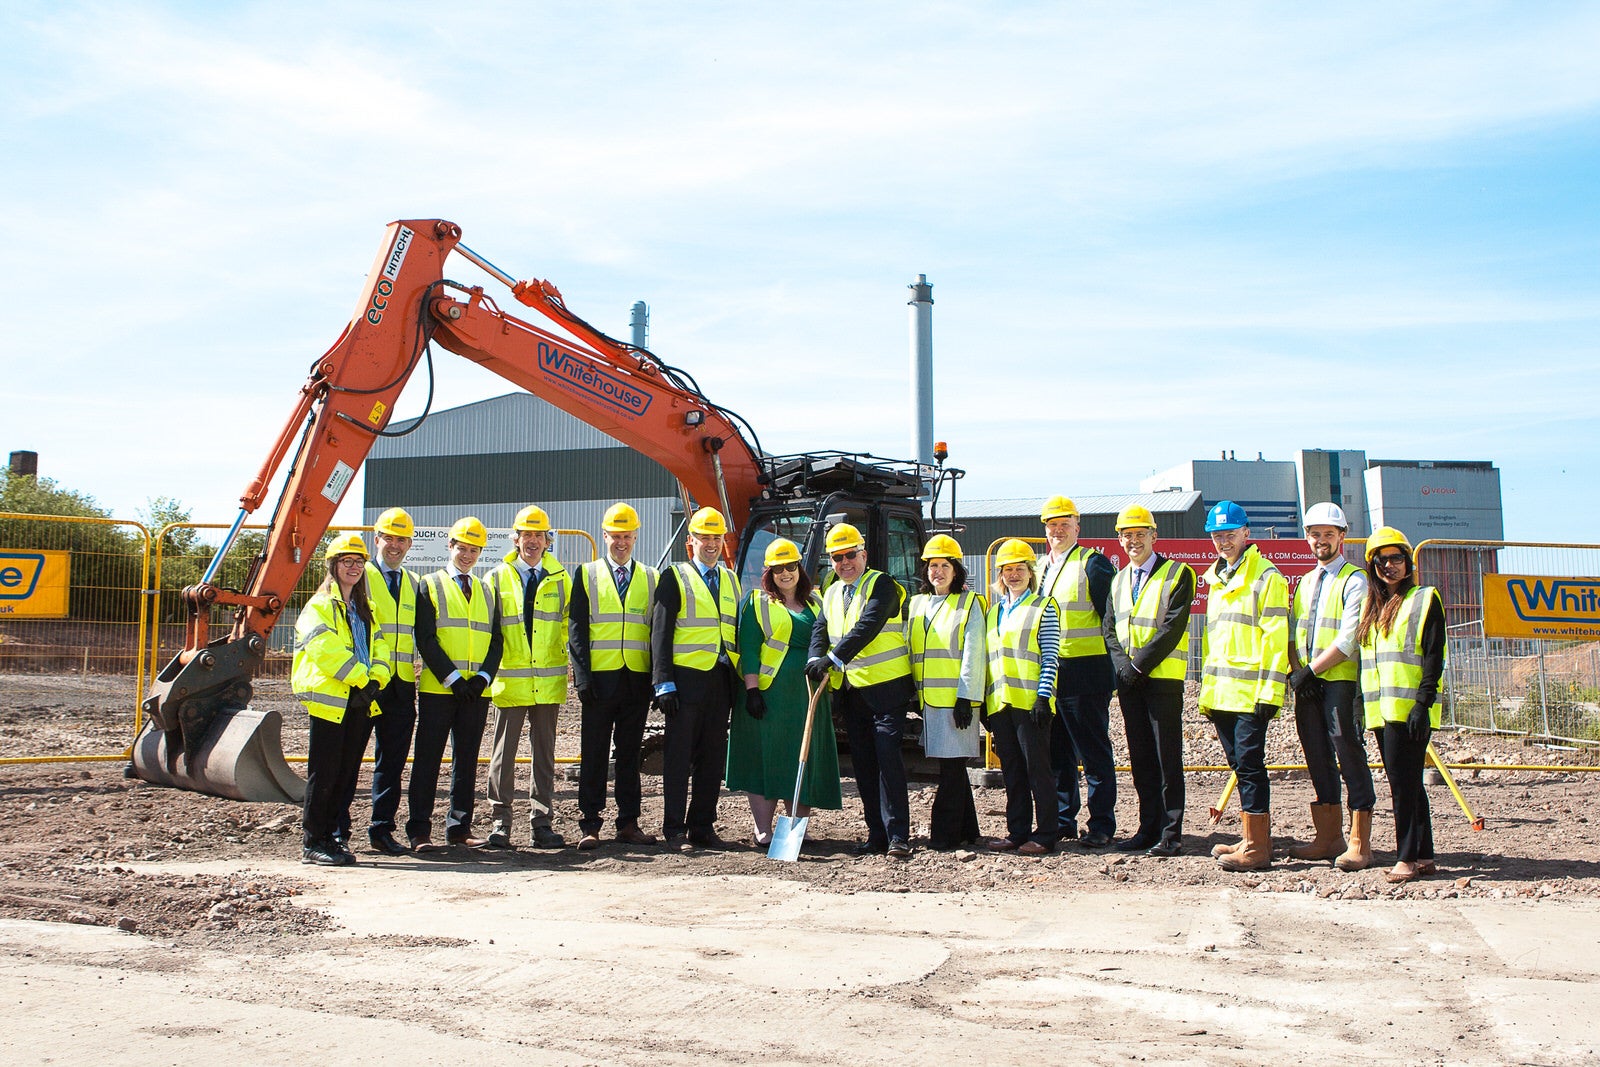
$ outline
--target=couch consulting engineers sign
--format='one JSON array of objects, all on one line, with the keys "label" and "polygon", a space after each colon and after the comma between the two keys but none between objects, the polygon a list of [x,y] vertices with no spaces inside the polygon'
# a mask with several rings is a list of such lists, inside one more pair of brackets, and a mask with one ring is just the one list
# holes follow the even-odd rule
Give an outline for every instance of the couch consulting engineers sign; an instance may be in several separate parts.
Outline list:
[{"label": "couch consulting engineers sign", "polygon": [[1600,578],[1581,578],[1484,574],[1484,636],[1497,637],[1547,639],[1600,640]]},{"label": "couch consulting engineers sign", "polygon": [[62,618],[67,616],[70,566],[70,552],[57,550],[22,550],[0,549],[0,617]]}]

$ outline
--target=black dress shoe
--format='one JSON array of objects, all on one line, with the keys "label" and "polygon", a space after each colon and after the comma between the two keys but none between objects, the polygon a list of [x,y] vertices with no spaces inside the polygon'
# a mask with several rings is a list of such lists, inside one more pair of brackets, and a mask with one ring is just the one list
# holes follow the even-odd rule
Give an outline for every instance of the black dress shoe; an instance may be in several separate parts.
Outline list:
[{"label": "black dress shoe", "polygon": [[1062,821],[1058,833],[1058,841],[1075,840],[1078,838],[1079,834],[1078,828],[1075,822],[1068,823]]},{"label": "black dress shoe", "polygon": [[485,847],[491,849],[512,849],[512,843],[508,832],[501,830],[493,830],[486,839]]},{"label": "black dress shoe", "polygon": [[401,845],[394,837],[392,831],[386,830],[369,831],[369,843],[373,850],[387,855],[396,856],[407,854],[408,849]]},{"label": "black dress shoe", "polygon": [[1181,840],[1173,841],[1159,841],[1147,850],[1147,854],[1154,857],[1169,858],[1183,854],[1184,850]]},{"label": "black dress shoe", "polygon": [[687,835],[689,841],[694,847],[715,850],[722,850],[728,847],[727,843],[713,831],[706,832],[691,832]]},{"label": "black dress shoe", "polygon": [[303,845],[301,863],[329,866],[341,866],[345,865],[343,857],[332,845],[330,841],[326,840]]},{"label": "black dress shoe", "polygon": [[1078,845],[1088,849],[1099,849],[1108,846],[1111,842],[1111,837],[1098,831],[1090,831],[1076,838]]},{"label": "black dress shoe", "polygon": [[1115,851],[1122,852],[1136,852],[1145,851],[1157,843],[1158,839],[1155,835],[1136,834],[1115,845]]},{"label": "black dress shoe", "polygon": [[888,843],[869,840],[855,844],[851,850],[852,854],[857,856],[878,855],[885,855],[889,850]]},{"label": "black dress shoe", "polygon": [[548,826],[540,825],[532,828],[532,842],[535,847],[546,849],[558,849],[565,848],[567,844],[563,836]]},{"label": "black dress shoe", "polygon": [[356,865],[356,858],[346,845],[345,840],[338,835],[334,835],[327,841],[327,848],[338,858],[340,866]]},{"label": "black dress shoe", "polygon": [[909,859],[913,853],[912,845],[906,839],[896,838],[889,843],[886,851],[888,856],[899,859]]}]

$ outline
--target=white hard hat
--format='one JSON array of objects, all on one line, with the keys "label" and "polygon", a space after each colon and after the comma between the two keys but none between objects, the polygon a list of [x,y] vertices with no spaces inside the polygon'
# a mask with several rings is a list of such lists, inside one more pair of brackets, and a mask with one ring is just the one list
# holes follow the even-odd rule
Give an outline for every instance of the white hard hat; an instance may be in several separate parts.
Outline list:
[{"label": "white hard hat", "polygon": [[1334,526],[1347,531],[1349,527],[1345,514],[1339,506],[1330,502],[1322,502],[1314,505],[1308,509],[1305,515],[1304,524],[1307,529],[1319,525]]}]

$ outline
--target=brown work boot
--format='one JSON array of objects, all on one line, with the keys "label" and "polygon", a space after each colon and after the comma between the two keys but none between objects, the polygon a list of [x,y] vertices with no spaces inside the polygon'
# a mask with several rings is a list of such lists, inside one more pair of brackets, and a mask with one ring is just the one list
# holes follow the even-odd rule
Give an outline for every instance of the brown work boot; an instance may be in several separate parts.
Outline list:
[{"label": "brown work boot", "polygon": [[1214,845],[1211,851],[1212,857],[1220,859],[1224,856],[1231,855],[1243,849],[1246,841],[1242,838],[1234,843]]},{"label": "brown work boot", "polygon": [[1373,858],[1370,847],[1372,814],[1370,810],[1351,812],[1350,832],[1348,848],[1334,862],[1339,869],[1346,871],[1357,871],[1365,869],[1371,865]]},{"label": "brown work boot", "polygon": [[1241,813],[1244,832],[1243,847],[1237,851],[1218,858],[1218,864],[1222,869],[1232,871],[1245,871],[1263,869],[1270,866],[1271,856],[1270,815],[1266,813],[1257,814]]},{"label": "brown work boot", "polygon": [[1292,846],[1288,852],[1293,858],[1305,860],[1331,860],[1345,852],[1346,843],[1342,835],[1342,807],[1338,804],[1322,804],[1312,803],[1310,808],[1316,836],[1310,844]]}]

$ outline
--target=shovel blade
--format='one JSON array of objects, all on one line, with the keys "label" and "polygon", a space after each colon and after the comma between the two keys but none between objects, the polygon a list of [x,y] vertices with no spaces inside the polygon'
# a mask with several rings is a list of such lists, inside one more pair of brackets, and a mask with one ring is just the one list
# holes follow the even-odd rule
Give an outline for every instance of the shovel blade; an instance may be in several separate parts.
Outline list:
[{"label": "shovel blade", "polygon": [[768,853],[770,859],[786,862],[796,862],[804,839],[809,817],[792,818],[787,816],[777,816],[774,821],[773,834]]}]

